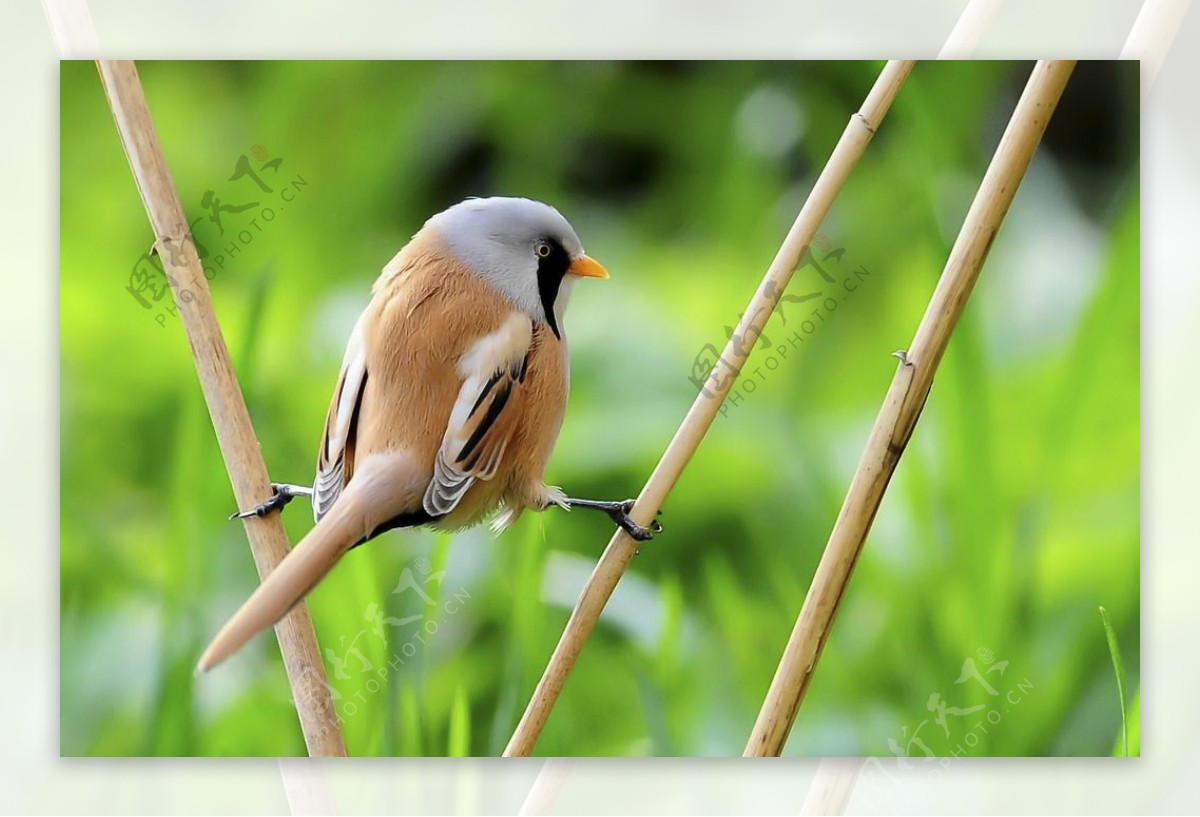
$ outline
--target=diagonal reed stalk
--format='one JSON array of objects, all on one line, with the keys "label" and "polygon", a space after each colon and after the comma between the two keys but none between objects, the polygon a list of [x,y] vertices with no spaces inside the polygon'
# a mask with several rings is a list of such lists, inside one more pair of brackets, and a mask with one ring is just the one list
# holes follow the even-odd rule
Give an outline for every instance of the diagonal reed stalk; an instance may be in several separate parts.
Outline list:
[{"label": "diagonal reed stalk", "polygon": [[[804,251],[828,211],[834,199],[873,136],[913,66],[913,61],[888,61],[859,111],[853,115],[720,358],[637,500],[630,517],[642,524],[648,524],[655,516],[701,442],[741,370],[764,325],[781,298]],[[612,593],[637,550],[637,543],[620,529],[613,536],[585,586],[564,631],[524,713],[505,750],[504,756],[528,756],[532,751],[578,657]]]},{"label": "diagonal reed stalk", "polygon": [[936,370],[998,230],[1073,69],[1075,61],[1041,61],[1036,64],[970,208],[909,350],[899,354],[901,361],[879,413],[790,638],[744,752],[744,756],[778,756],[782,750],[804,696],[861,549],[890,480],[924,406]]},{"label": "diagonal reed stalk", "polygon": [[[198,375],[239,507],[251,507],[272,495],[270,481],[226,345],[214,313],[208,284],[188,229],[188,223],[167,166],[134,62],[100,60],[97,67],[143,202],[152,225],[160,253],[196,366]],[[312,623],[306,606],[300,602],[275,628],[308,752],[313,756],[344,756],[346,752]],[[270,573],[289,552],[289,544],[278,514],[244,520],[251,550],[260,578]]]}]

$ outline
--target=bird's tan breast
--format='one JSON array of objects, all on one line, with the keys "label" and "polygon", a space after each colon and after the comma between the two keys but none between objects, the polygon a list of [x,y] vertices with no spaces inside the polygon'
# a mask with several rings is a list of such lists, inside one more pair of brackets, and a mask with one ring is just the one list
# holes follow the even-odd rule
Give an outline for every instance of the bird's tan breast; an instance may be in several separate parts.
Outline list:
[{"label": "bird's tan breast", "polygon": [[[357,458],[403,450],[425,473],[425,481],[432,477],[435,459],[464,380],[459,365],[486,338],[499,332],[514,318],[514,306],[446,251],[437,236],[424,229],[390,263],[376,283],[367,321],[367,382],[364,388]],[[532,331],[528,370],[518,401],[504,410],[518,411],[512,436],[495,476],[472,487],[452,514],[454,525],[471,524],[514,491],[522,493],[529,480],[540,481],[561,425],[566,403],[568,377],[565,346],[544,323],[531,319]],[[421,497],[413,497],[410,504],[415,512],[421,505]]]},{"label": "bird's tan breast", "polygon": [[532,504],[533,493],[540,493],[544,472],[561,428],[568,398],[569,376],[566,340],[555,337],[546,324],[538,322],[534,329],[528,381],[528,391],[525,402],[522,421],[515,433],[511,447],[515,453],[510,472],[510,496],[516,504]]}]

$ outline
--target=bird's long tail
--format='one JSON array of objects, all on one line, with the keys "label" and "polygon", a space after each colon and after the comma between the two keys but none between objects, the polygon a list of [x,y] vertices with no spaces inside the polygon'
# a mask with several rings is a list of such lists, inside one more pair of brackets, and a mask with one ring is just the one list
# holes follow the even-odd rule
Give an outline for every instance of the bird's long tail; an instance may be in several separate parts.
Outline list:
[{"label": "bird's long tail", "polygon": [[351,480],[330,510],[267,577],[217,634],[198,661],[197,672],[206,672],[236,652],[255,635],[277,623],[328,573],[351,546],[365,537],[374,528],[363,509],[371,505],[364,500],[369,492],[368,480]]}]

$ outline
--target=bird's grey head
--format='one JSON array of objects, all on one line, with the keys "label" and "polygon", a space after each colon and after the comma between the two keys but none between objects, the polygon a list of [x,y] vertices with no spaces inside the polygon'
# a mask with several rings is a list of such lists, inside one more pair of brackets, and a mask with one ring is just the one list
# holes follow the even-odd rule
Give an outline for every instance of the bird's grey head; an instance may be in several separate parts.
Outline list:
[{"label": "bird's grey head", "polygon": [[456,257],[495,288],[516,307],[548,324],[556,336],[561,337],[563,312],[577,277],[608,277],[603,267],[586,255],[574,229],[556,209],[543,203],[523,198],[492,197],[468,199],[430,218],[426,225],[437,233]]}]

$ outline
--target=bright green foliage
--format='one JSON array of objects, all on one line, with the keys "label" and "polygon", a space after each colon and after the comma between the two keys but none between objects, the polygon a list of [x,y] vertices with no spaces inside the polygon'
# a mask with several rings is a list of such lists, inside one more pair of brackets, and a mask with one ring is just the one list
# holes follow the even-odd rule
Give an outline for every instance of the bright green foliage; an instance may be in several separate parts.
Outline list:
[{"label": "bright green foliage", "polygon": [[[378,271],[429,215],[468,195],[527,195],[558,205],[613,277],[577,286],[567,320],[573,360],[569,412],[546,479],[577,496],[620,499],[637,494],[695,395],[693,366],[707,343],[721,348],[879,63],[545,64],[538,63],[143,63],[139,67],[176,184],[208,257],[214,301],[274,479],[307,482],[346,338]],[[1130,689],[1139,689],[1139,241],[1137,67],[1082,64],[995,244],[876,520],[786,751],[795,755],[1107,755],[1121,726],[1108,650],[1097,636],[1096,609],[1103,602],[1123,649]],[[889,354],[909,343],[1030,64],[920,63],[824,224],[814,252],[833,282],[809,265],[798,272],[735,394],[666,503],[663,535],[642,547],[580,659],[537,749],[542,755],[740,754],[897,361]],[[275,640],[266,634],[209,676],[191,676],[199,650],[257,583],[242,527],[225,519],[234,503],[180,324],[148,290],[130,295],[130,273],[153,239],[91,62],[62,64],[61,391],[61,747],[64,755],[284,755],[304,752]],[[613,527],[602,515],[554,511],[527,515],[498,539],[483,527],[451,536],[400,530],[353,551],[309,599],[351,754],[497,754],[504,746]],[[313,524],[300,500],[283,517],[293,542]],[[223,235],[201,202],[210,189],[225,207],[256,206],[222,214]],[[1136,753],[1136,698],[1130,714],[1130,753]],[[269,192],[236,165],[241,155]]]}]

